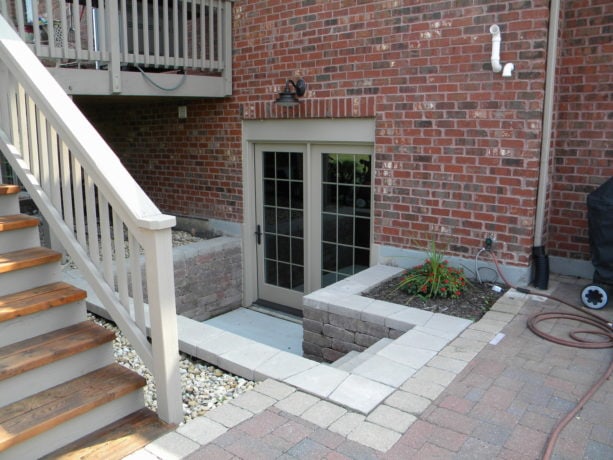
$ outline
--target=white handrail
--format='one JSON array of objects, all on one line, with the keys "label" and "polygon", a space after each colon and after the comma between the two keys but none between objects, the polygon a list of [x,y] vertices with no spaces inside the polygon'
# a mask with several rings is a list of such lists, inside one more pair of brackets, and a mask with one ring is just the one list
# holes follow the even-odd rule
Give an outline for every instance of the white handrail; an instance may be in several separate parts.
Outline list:
[{"label": "white handrail", "polygon": [[[154,375],[158,396],[158,414],[165,421],[178,424],[183,418],[179,374],[178,342],[172,262],[171,228],[175,223],[175,217],[162,214],[124,168],[115,154],[4,18],[0,17],[0,110],[0,149],[47,221],[52,233],[75,262],[98,297]],[[141,249],[143,253],[145,279],[141,278]],[[148,294],[148,312],[145,306],[143,292]],[[151,345],[145,332],[150,327]],[[99,240],[102,248],[92,248]],[[124,233],[129,244],[124,245]]]}]

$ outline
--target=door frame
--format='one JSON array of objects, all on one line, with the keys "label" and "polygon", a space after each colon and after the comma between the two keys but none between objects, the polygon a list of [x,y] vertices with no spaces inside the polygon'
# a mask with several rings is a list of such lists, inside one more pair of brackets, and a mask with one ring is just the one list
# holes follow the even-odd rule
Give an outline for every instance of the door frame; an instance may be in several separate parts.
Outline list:
[{"label": "door frame", "polygon": [[256,230],[255,169],[255,145],[263,143],[268,144],[294,144],[298,143],[309,144],[321,144],[368,145],[373,147],[373,165],[375,160],[375,119],[310,119],[308,120],[282,120],[244,121],[242,127],[242,149],[243,215],[242,237],[243,259],[243,305],[248,306],[257,300],[258,289],[257,282],[257,266],[255,234]]}]

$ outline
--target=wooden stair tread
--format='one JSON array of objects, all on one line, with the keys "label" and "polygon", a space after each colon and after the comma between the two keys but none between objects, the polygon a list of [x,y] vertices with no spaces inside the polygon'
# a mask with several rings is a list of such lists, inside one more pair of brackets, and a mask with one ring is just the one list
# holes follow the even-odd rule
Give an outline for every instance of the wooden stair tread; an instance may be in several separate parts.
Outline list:
[{"label": "wooden stair tread", "polygon": [[132,371],[118,364],[112,364],[88,374],[21,400],[4,407],[0,408],[0,452],[104,404],[126,395],[144,386],[146,382],[144,378]]},{"label": "wooden stair tread", "polygon": [[31,289],[4,296],[0,296],[0,322],[7,321],[18,317],[23,316],[85,299],[87,295],[86,291],[82,290],[64,282],[56,282]]},{"label": "wooden stair tread", "polygon": [[7,195],[16,194],[20,192],[21,190],[20,186],[16,185],[10,185],[2,184],[4,185],[0,185],[0,195]]},{"label": "wooden stair tread", "polygon": [[28,371],[74,355],[112,341],[115,337],[114,333],[89,321],[85,321],[74,325],[34,337],[29,339],[0,348],[0,381],[10,378]]},{"label": "wooden stair tread", "polygon": [[61,260],[61,255],[59,252],[43,247],[34,247],[36,248],[31,248],[8,252],[0,255],[0,273],[5,273],[13,271],[32,267]]},{"label": "wooden stair tread", "polygon": [[155,413],[148,409],[144,408],[121,419],[42,458],[41,460],[120,460],[165,434],[176,428],[160,420]]},{"label": "wooden stair tread", "polygon": [[0,216],[0,232],[7,231],[16,230],[25,228],[34,227],[38,226],[40,222],[38,218],[24,214],[16,214],[10,215]]}]

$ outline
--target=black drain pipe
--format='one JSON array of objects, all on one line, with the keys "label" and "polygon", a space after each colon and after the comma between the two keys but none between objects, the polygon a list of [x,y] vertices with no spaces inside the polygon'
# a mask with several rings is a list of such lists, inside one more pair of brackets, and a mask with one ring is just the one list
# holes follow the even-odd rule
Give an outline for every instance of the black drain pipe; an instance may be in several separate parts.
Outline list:
[{"label": "black drain pipe", "polygon": [[545,252],[544,246],[532,247],[533,267],[533,272],[532,283],[536,288],[544,290],[548,289],[549,271],[549,261],[548,256]]}]

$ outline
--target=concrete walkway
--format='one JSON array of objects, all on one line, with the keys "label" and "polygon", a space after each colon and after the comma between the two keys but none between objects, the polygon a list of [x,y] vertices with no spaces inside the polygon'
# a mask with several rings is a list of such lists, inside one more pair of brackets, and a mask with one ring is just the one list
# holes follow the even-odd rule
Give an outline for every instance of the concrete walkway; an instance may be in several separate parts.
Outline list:
[{"label": "concrete walkway", "polygon": [[[613,349],[587,350],[566,347],[547,342],[531,333],[525,326],[528,316],[543,311],[568,311],[563,307],[537,297],[514,293],[498,302],[488,318],[470,326],[374,409],[365,415],[299,390],[294,386],[271,379],[258,384],[255,389],[164,436],[127,458],[134,459],[318,459],[420,458],[521,459],[539,458],[549,434],[559,419],[572,409],[590,385],[599,378],[613,358]],[[563,432],[553,456],[558,459],[613,459],[613,382],[608,381]],[[558,277],[550,283],[552,295],[574,301],[585,281]],[[569,329],[566,322],[558,320],[546,326],[559,335]],[[601,314],[613,319],[613,306],[608,306]]]}]

